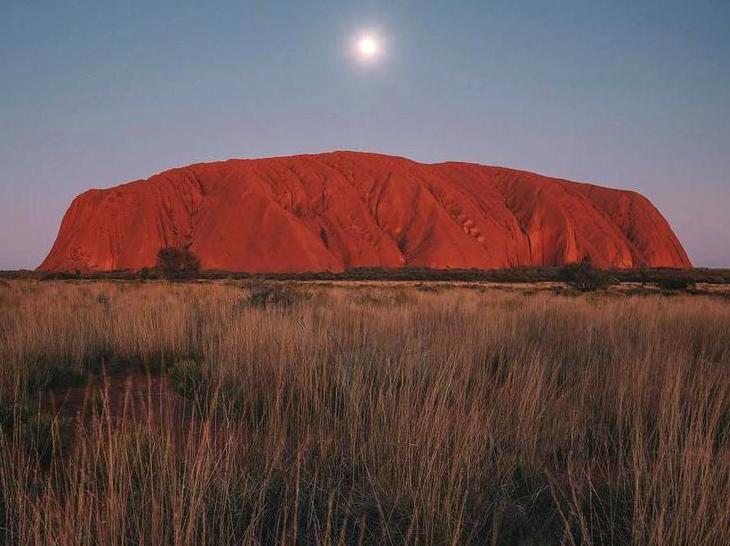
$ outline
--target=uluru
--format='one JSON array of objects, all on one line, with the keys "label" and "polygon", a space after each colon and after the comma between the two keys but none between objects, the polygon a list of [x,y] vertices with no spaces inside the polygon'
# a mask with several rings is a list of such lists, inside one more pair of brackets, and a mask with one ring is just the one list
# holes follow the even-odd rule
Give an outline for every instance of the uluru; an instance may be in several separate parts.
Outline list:
[{"label": "uluru", "polygon": [[74,199],[64,217],[56,240],[39,269],[46,271],[95,271],[137,269],[154,265],[160,247],[187,246],[197,255],[204,269],[259,273],[276,272],[342,271],[358,267],[501,268],[524,266],[554,266],[589,258],[595,266],[609,268],[658,267],[691,268],[690,260],[667,221],[649,201],[638,193],[557,179],[513,169],[456,162],[425,164],[399,157],[359,152],[333,152],[263,159],[239,159],[190,165],[107,189],[91,189]]}]

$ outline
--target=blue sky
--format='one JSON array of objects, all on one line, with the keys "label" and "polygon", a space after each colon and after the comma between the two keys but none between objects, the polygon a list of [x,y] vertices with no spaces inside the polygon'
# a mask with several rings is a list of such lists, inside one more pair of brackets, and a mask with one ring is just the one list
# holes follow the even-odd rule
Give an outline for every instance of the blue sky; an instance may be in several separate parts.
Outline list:
[{"label": "blue sky", "polygon": [[[200,161],[351,149],[404,155],[423,162],[459,160],[514,167],[560,177],[641,191],[665,214],[697,265],[730,267],[730,2],[713,1],[546,1],[516,2],[486,1],[437,2],[419,1],[121,2],[0,0],[0,269],[37,266],[49,250],[65,209],[75,195],[91,187],[106,187],[174,167]],[[369,29],[381,38],[385,54],[367,67],[349,55],[353,38]]]}]

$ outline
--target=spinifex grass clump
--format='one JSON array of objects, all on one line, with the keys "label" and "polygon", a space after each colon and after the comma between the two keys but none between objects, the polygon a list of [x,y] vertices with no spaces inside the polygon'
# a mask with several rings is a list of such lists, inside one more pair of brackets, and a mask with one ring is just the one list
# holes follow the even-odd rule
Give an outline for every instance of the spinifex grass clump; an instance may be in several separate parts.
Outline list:
[{"label": "spinifex grass clump", "polygon": [[243,306],[247,305],[257,307],[288,307],[309,299],[309,293],[290,285],[277,282],[266,282],[254,281],[249,284],[247,297],[242,302]]},{"label": "spinifex grass clump", "polygon": [[[125,374],[124,363],[166,355],[149,391],[124,396],[104,391],[98,410],[77,419],[73,442],[42,459],[3,427],[0,443],[0,544],[51,544],[324,544],[678,544],[723,545],[730,542],[730,304],[724,299],[702,296],[556,295],[533,286],[529,291],[448,289],[435,292],[406,287],[306,288],[313,296],[292,304],[241,305],[242,287],[236,284],[98,283],[84,286],[50,282],[12,282],[0,287],[0,400],[25,407],[25,430],[34,430],[30,417],[55,422],[41,403],[51,384],[38,391],[17,387],[34,363],[60,361],[84,368],[92,355],[118,355],[116,374]],[[125,403],[136,412],[141,403],[150,406],[150,418],[125,419]],[[135,364],[128,374],[146,372]]]}]

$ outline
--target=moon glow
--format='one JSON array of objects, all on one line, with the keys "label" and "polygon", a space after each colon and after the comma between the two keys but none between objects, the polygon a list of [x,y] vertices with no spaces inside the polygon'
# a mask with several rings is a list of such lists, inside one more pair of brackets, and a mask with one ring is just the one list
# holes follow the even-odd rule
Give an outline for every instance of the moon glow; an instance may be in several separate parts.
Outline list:
[{"label": "moon glow", "polygon": [[357,37],[354,42],[354,51],[357,58],[361,61],[370,63],[375,61],[382,55],[382,47],[379,38],[375,35],[371,33],[366,33]]}]

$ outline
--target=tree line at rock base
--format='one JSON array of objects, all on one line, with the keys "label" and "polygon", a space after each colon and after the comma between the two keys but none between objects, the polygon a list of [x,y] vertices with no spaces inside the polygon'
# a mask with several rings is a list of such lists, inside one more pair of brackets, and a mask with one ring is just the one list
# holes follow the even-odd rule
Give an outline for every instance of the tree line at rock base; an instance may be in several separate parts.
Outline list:
[{"label": "tree line at rock base", "polygon": [[262,273],[222,271],[201,269],[200,260],[188,247],[163,247],[158,252],[155,265],[138,270],[41,272],[24,270],[16,271],[0,271],[0,278],[35,278],[43,280],[103,280],[152,280],[156,279],[187,280],[259,279],[303,281],[403,281],[520,283],[563,282],[580,291],[593,291],[621,283],[639,283],[643,285],[655,285],[666,290],[691,290],[697,283],[718,284],[730,284],[730,269],[695,268],[691,269],[656,268],[643,267],[632,269],[601,269],[594,267],[588,258],[581,261],[560,266],[526,266],[503,269],[436,269],[420,267],[405,267],[393,269],[374,267],[355,268],[340,272]]}]

